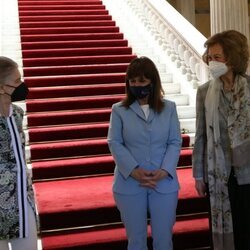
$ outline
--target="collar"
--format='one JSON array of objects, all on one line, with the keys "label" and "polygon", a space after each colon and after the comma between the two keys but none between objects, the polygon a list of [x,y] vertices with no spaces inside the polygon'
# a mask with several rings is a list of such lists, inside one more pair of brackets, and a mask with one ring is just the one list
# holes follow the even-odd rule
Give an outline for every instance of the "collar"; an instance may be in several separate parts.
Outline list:
[{"label": "collar", "polygon": [[140,118],[147,122],[151,122],[155,115],[155,111],[154,113],[153,111],[150,107],[148,119],[147,120],[140,105],[138,101],[136,101],[134,102],[130,105],[130,109],[134,111]]}]

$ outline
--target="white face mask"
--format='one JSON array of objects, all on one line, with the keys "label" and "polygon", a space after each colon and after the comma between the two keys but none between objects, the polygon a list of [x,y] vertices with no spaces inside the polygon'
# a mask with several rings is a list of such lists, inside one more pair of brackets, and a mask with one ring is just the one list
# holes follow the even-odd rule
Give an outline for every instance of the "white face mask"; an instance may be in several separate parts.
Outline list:
[{"label": "white face mask", "polygon": [[211,74],[215,79],[218,78],[226,73],[227,73],[228,69],[227,65],[224,63],[216,61],[210,61],[208,67],[209,65],[209,69]]}]

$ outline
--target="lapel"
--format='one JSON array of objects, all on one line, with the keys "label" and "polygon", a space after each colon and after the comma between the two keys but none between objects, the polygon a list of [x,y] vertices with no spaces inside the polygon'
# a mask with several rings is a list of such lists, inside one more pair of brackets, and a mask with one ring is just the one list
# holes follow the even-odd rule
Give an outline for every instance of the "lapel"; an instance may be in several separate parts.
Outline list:
[{"label": "lapel", "polygon": [[150,123],[153,119],[155,115],[152,109],[150,109],[149,116],[147,120],[142,109],[137,101],[136,101],[130,105],[131,110],[135,112],[138,116],[146,122]]}]

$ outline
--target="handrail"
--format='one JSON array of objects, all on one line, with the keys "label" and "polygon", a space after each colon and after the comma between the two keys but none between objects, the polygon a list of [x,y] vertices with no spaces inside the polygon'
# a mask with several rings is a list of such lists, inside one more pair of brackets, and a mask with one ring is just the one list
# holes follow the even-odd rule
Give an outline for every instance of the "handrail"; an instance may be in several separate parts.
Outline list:
[{"label": "handrail", "polygon": [[148,1],[152,7],[156,11],[158,15],[162,17],[169,27],[171,27],[173,31],[179,35],[192,49],[195,52],[197,52],[197,55],[201,56],[203,54],[204,50],[204,49],[203,45],[206,39],[193,25],[180,14],[177,10],[164,0],[148,0]]},{"label": "handrail", "polygon": [[[145,38],[141,38],[141,42],[148,40],[147,42],[151,43],[153,49],[155,49],[158,56],[165,60],[175,74],[180,76],[181,81],[189,82],[194,90],[203,83],[207,81],[209,76],[207,67],[201,57],[204,51],[203,45],[206,39],[200,32],[181,15],[165,0],[102,0],[119,25],[127,36],[127,38],[132,31],[131,26],[138,31],[137,37],[146,32],[149,33]],[[129,38],[133,40],[135,39],[134,35]],[[143,28],[145,32],[141,32]]]},{"label": "handrail", "polygon": [[192,73],[196,75],[193,79],[196,77],[200,84],[208,80],[208,73],[207,66],[203,63],[202,59],[202,55],[204,52],[204,43],[206,39],[199,31],[168,3],[164,0],[148,0],[148,4],[151,8],[150,15],[151,13],[151,20],[155,20],[156,26],[160,34],[165,34],[163,37],[164,41],[168,42],[170,46],[175,52],[177,56],[176,61],[181,60],[177,63],[177,67],[184,62],[187,68],[183,70],[182,68],[182,73],[188,72],[190,67]]}]

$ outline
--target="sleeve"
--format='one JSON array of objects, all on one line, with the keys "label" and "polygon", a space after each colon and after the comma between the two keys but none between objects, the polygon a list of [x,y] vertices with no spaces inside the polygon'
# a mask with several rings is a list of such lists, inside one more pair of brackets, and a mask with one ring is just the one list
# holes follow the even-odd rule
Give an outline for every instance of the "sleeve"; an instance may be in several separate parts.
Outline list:
[{"label": "sleeve", "polygon": [[205,103],[206,91],[202,91],[202,88],[198,88],[196,98],[196,126],[195,141],[194,145],[192,158],[193,172],[193,177],[197,179],[201,179],[204,178],[204,167],[206,160],[206,146],[207,142],[206,131],[205,108]]},{"label": "sleeve", "polygon": [[180,123],[178,117],[175,103],[172,103],[171,109],[170,126],[170,133],[166,146],[166,152],[164,158],[162,162],[161,168],[168,172],[171,177],[175,176],[177,164],[179,159],[182,142],[181,134],[180,129]]},{"label": "sleeve", "polygon": [[122,132],[123,124],[122,119],[116,106],[113,105],[110,119],[110,123],[108,133],[108,137],[107,139],[110,151],[120,172],[123,176],[124,178],[128,178],[132,171],[132,170],[138,166],[137,162],[126,147],[124,143],[123,135]]}]

